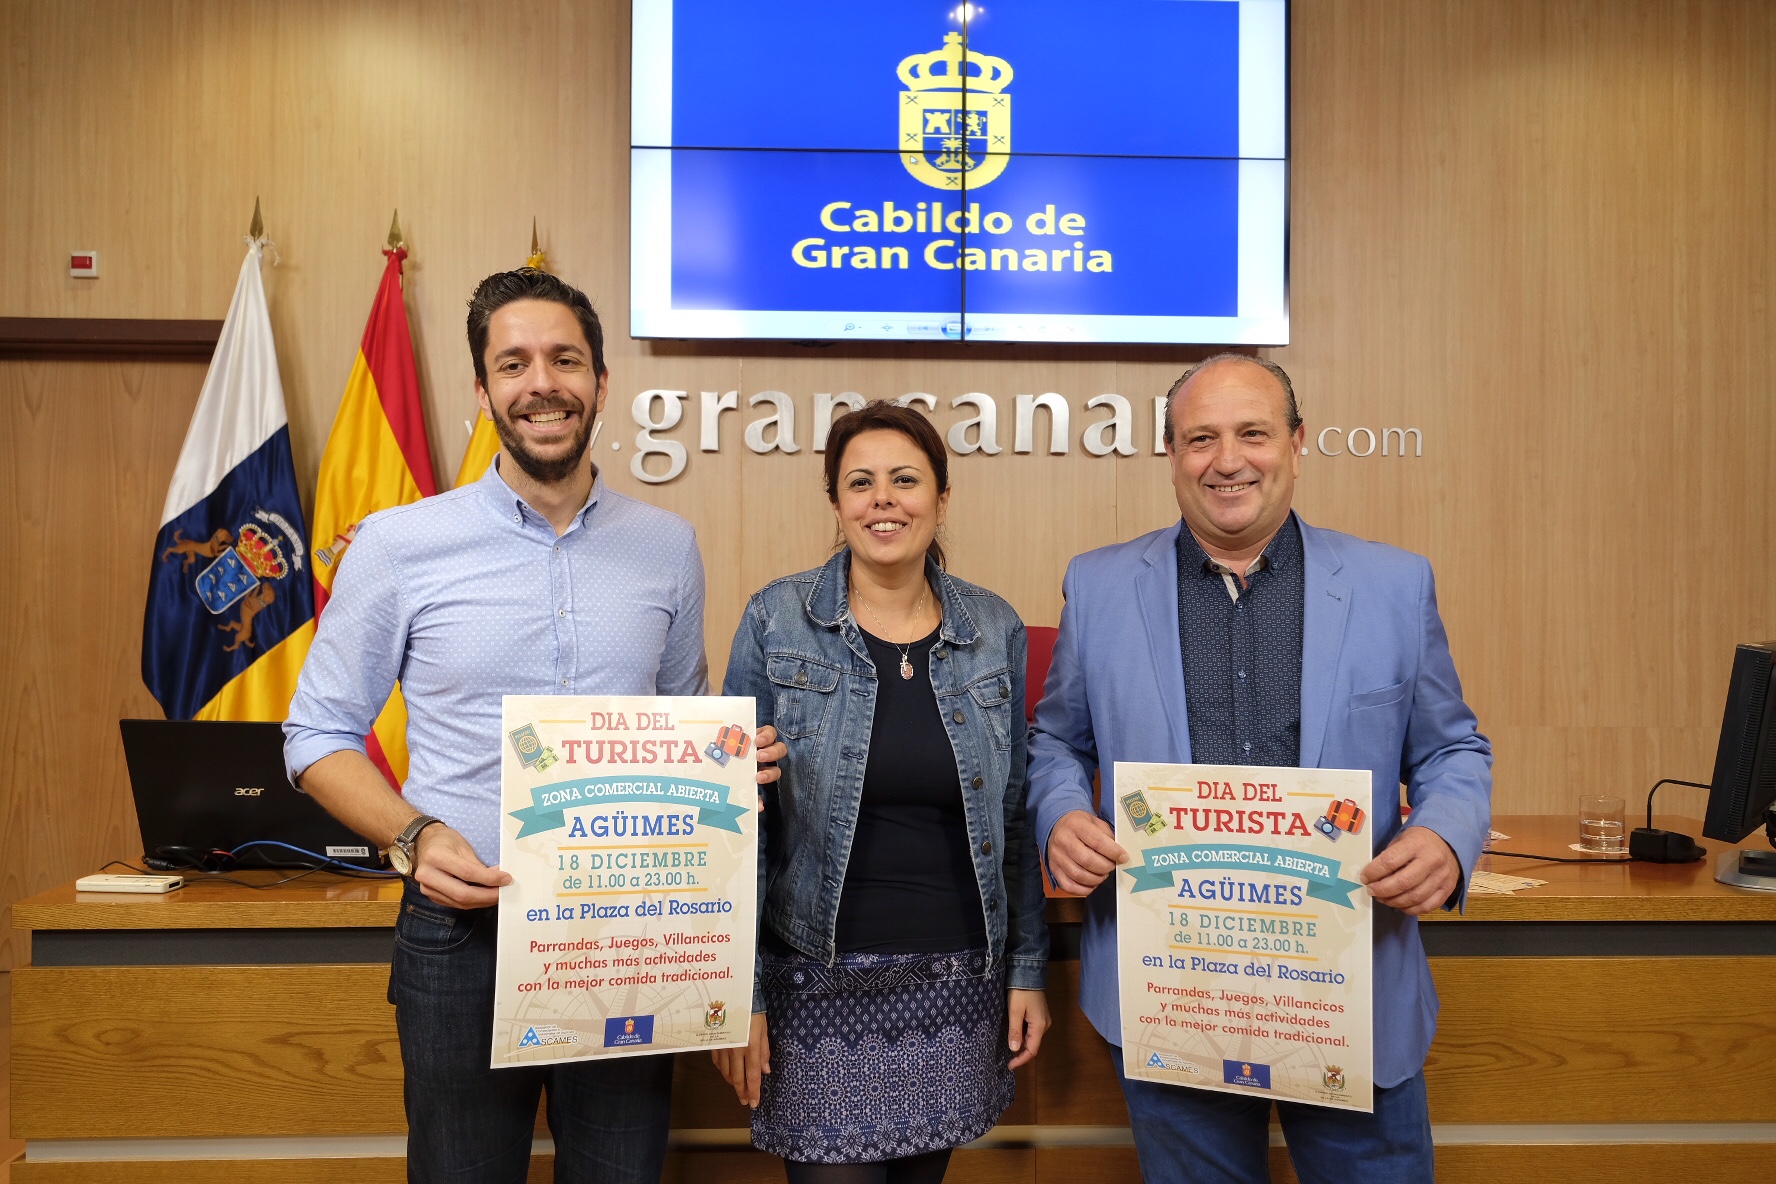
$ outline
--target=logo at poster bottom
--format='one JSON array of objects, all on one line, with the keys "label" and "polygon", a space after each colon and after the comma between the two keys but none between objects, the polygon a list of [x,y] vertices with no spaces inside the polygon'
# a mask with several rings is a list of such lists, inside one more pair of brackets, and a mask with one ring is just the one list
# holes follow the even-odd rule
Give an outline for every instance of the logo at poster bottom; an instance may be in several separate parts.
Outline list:
[{"label": "logo at poster bottom", "polygon": [[1271,1089],[1270,1066],[1263,1063],[1223,1060],[1224,1083],[1266,1089]]},{"label": "logo at poster bottom", "polygon": [[1339,1066],[1327,1065],[1322,1072],[1323,1083],[1328,1090],[1339,1091],[1345,1089],[1345,1078],[1343,1069]]},{"label": "logo at poster bottom", "polygon": [[528,1027],[518,1044],[519,1049],[562,1044],[579,1044],[578,1033],[549,1024],[540,1024]]},{"label": "logo at poster bottom", "polygon": [[652,1044],[654,1015],[611,1017],[605,1021],[604,1045],[608,1048]]}]

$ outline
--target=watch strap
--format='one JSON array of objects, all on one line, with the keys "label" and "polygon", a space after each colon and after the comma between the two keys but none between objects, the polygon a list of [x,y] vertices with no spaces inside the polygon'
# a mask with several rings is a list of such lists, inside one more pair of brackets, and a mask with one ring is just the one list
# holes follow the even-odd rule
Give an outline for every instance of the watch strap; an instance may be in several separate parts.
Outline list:
[{"label": "watch strap", "polygon": [[416,846],[418,838],[425,828],[433,824],[442,822],[438,818],[424,814],[414,817],[394,840],[390,848],[398,848],[405,858],[408,868],[404,875],[410,878],[416,863]]},{"label": "watch strap", "polygon": [[438,818],[421,814],[411,820],[395,840],[395,845],[400,846],[411,854],[420,833],[428,826],[442,821]]}]

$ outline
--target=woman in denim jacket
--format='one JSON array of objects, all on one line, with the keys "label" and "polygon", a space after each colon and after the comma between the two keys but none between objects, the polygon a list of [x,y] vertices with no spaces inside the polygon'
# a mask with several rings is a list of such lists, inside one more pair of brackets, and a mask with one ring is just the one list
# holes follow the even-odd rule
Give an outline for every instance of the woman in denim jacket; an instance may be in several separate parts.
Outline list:
[{"label": "woman in denim jacket", "polygon": [[752,597],[733,643],[723,694],[754,696],[760,725],[772,724],[789,747],[778,785],[766,788],[761,830],[760,951],[749,1048],[715,1051],[716,1064],[753,1112],[753,1143],[784,1158],[791,1184],[917,1184],[942,1180],[952,1148],[986,1133],[1013,1098],[1012,1069],[1034,1057],[1049,1021],[1043,990],[1048,944],[1037,852],[1026,821],[1025,630],[1014,610],[997,595],[947,575],[936,538],[949,498],[946,449],[932,424],[916,410],[874,401],[834,422],[825,456],[826,487],[845,545],[825,566],[775,581]]}]

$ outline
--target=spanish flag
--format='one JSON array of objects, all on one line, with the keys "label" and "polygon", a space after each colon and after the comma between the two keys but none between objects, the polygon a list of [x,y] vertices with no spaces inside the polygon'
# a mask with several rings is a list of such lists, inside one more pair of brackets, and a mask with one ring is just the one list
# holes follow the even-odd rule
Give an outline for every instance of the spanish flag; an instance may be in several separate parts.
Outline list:
[{"label": "spanish flag", "polygon": [[[323,612],[341,561],[363,519],[374,512],[415,501],[437,492],[424,425],[415,362],[401,284],[402,262],[407,256],[397,227],[391,231],[385,270],[319,467],[313,528],[316,613]],[[397,686],[366,739],[367,754],[396,787],[404,781],[408,766],[405,705]]]},{"label": "spanish flag", "polygon": [[501,447],[493,422],[478,413],[469,444],[461,463],[454,487],[461,487],[478,481],[486,472]]},{"label": "spanish flag", "polygon": [[[477,409],[469,444],[460,465],[455,484],[459,488],[479,480],[485,473],[500,449],[500,442],[493,423]],[[546,270],[546,256],[540,248],[535,222],[533,218],[533,235],[530,253],[524,265],[528,268]]]}]

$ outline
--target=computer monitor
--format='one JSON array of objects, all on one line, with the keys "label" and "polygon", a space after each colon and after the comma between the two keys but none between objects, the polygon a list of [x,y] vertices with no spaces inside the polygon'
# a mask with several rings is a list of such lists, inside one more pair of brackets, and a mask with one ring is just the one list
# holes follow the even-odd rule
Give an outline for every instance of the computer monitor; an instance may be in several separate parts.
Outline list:
[{"label": "computer monitor", "polygon": [[[1776,847],[1776,818],[1770,811],[1776,800],[1776,703],[1771,694],[1776,677],[1776,641],[1736,646],[1703,831],[1705,838],[1737,844],[1762,825]],[[1763,852],[1728,852],[1721,858],[1716,877],[1720,882],[1776,890],[1776,855]]]}]

